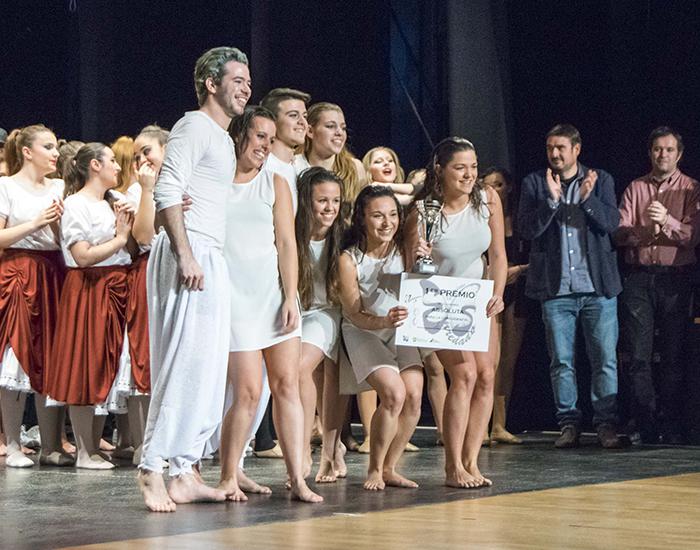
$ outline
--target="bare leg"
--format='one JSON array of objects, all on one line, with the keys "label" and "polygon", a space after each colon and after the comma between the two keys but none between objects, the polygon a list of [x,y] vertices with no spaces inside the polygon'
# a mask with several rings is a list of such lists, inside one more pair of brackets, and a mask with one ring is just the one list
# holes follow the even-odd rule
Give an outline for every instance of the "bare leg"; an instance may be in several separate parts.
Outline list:
[{"label": "bare leg", "polygon": [[398,419],[405,403],[406,392],[402,378],[393,368],[386,368],[382,367],[374,371],[368,376],[367,381],[378,393],[380,397],[380,402],[371,420],[371,442],[368,475],[364,485],[364,489],[376,491],[385,489],[385,484],[383,477],[383,473],[387,452],[398,431]]},{"label": "bare leg", "polygon": [[307,485],[303,475],[304,431],[304,413],[299,393],[299,377],[298,373],[301,347],[299,338],[290,338],[263,351],[268,371],[271,392],[273,397],[273,416],[275,427],[283,453],[293,497],[304,502],[316,503],[324,501],[322,497],[314,493]]},{"label": "bare leg", "polygon": [[405,387],[406,398],[398,420],[398,430],[387,452],[382,473],[384,482],[389,486],[408,488],[418,488],[417,483],[399,474],[396,470],[397,464],[403,453],[410,438],[414,432],[420,416],[423,384],[423,371],[418,367],[411,367],[402,371],[400,375]]},{"label": "bare leg", "polygon": [[323,366],[324,371],[323,402],[323,409],[321,417],[323,422],[323,441],[319,469],[315,479],[317,483],[328,483],[335,482],[338,477],[344,477],[348,474],[344,459],[345,448],[340,439],[342,426],[349,401],[349,396],[339,394],[339,367],[326,357]]},{"label": "bare leg", "polygon": [[317,398],[317,390],[314,381],[314,372],[323,360],[324,356],[322,351],[317,347],[307,343],[301,345],[301,357],[299,375],[299,383],[300,397],[303,409],[304,420],[303,439],[303,475],[305,479],[310,474],[312,466],[311,443],[311,435],[314,423],[315,417]]},{"label": "bare leg", "polygon": [[9,390],[4,388],[0,388],[0,406],[2,413],[3,430],[5,434],[7,451],[6,466],[16,468],[25,468],[34,466],[34,462],[23,454],[20,439],[21,426],[23,417],[27,394],[23,392]]},{"label": "bare leg", "polygon": [[425,370],[427,377],[427,383],[428,395],[436,425],[438,444],[442,444],[442,425],[444,406],[447,393],[447,386],[444,368],[437,357],[436,353],[431,353],[424,361]]},{"label": "bare leg", "polygon": [[128,422],[131,435],[131,443],[134,449],[133,464],[138,465],[140,461],[144,436],[150,401],[150,395],[142,395],[138,396],[132,396],[127,399],[128,415]]},{"label": "bare leg", "polygon": [[77,451],[76,460],[76,468],[95,469],[101,470],[114,468],[114,465],[98,454],[98,449],[99,435],[96,434],[96,426],[98,423],[104,425],[104,420],[95,419],[94,408],[91,406],[70,406],[69,410],[76,440]]},{"label": "bare leg", "polygon": [[371,441],[371,435],[372,431],[371,426],[371,421],[377,408],[377,393],[374,391],[367,391],[357,395],[357,402],[364,433],[364,440],[358,449],[358,452],[365,454],[370,453]]},{"label": "bare leg", "polygon": [[498,442],[514,444],[519,444],[523,441],[506,430],[507,405],[512,391],[515,367],[523,340],[526,322],[527,319],[515,316],[515,305],[511,304],[503,313],[503,334],[508,336],[501,339],[501,354],[496,373],[494,412],[492,422],[492,429],[491,438]]},{"label": "bare leg", "polygon": [[65,419],[63,407],[46,407],[46,397],[39,394],[35,394],[35,404],[41,437],[41,443],[40,464],[46,465],[63,466],[70,466],[75,464],[75,458],[63,450],[62,445],[61,436]]},{"label": "bare leg", "polygon": [[[445,459],[446,485],[459,488],[474,488],[480,486],[480,482],[465,470],[462,461],[462,454],[469,415],[471,398],[476,378],[476,367],[472,353],[468,352],[442,350],[437,353],[450,378],[450,386],[447,393],[443,419],[443,436],[445,447]],[[481,443],[481,434],[478,434],[479,446]]]},{"label": "bare leg", "polygon": [[143,495],[146,506],[151,512],[174,512],[176,509],[176,505],[170,497],[167,490],[161,473],[152,472],[147,470],[139,470],[137,478],[140,489]]},{"label": "bare leg", "polygon": [[[493,402],[493,393],[495,374],[495,367],[494,354],[493,349],[486,352],[473,353],[476,365],[476,381],[470,402],[470,412],[467,430],[462,451],[462,463],[467,472],[479,481],[481,485],[489,486],[493,483],[482,475],[478,467],[477,460],[481,445],[481,435],[487,427],[491,414]],[[491,324],[491,342],[495,342],[496,334],[495,322]]]},{"label": "bare leg", "polygon": [[221,477],[219,488],[225,492],[228,500],[239,501],[246,501],[247,498],[240,486],[239,473],[239,462],[247,444],[262,388],[262,355],[260,351],[230,352],[229,358],[227,384],[233,384],[234,399],[231,407],[224,417],[222,429],[220,454],[221,466]]}]

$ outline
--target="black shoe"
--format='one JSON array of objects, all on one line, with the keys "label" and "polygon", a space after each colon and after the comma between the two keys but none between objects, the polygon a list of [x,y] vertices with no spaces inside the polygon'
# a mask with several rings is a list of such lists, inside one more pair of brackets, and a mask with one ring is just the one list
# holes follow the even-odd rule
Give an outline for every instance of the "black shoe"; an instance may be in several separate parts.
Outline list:
[{"label": "black shoe", "polygon": [[622,443],[618,436],[614,427],[609,424],[601,424],[597,426],[597,437],[602,447],[606,449],[617,449],[622,448]]},{"label": "black shoe", "polygon": [[579,442],[579,431],[577,426],[573,424],[567,424],[562,427],[561,433],[560,437],[556,440],[554,444],[556,448],[564,449],[565,448],[574,448],[578,446]]}]

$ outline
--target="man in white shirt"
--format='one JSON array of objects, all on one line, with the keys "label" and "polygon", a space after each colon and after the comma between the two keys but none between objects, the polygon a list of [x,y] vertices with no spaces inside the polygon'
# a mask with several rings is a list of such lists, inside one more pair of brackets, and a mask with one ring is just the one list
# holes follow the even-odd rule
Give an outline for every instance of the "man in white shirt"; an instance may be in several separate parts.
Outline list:
[{"label": "man in white shirt", "polygon": [[[196,62],[194,79],[200,110],[186,113],[174,126],[169,137],[164,161],[155,189],[156,210],[164,228],[155,239],[149,260],[147,285],[149,305],[152,393],[138,480],[146,505],[153,512],[174,512],[177,503],[226,500],[225,492],[204,485],[196,467],[203,454],[204,446],[221,422],[227,369],[230,308],[228,290],[228,273],[222,250],[225,235],[226,203],[234,177],[236,165],[233,143],[227,131],[231,119],[242,113],[251,95],[251,85],[247,57],[236,48],[220,47],[205,52]],[[164,459],[168,461],[171,480],[167,490],[162,477]],[[183,214],[182,198],[185,193],[194,199],[190,210]]]}]

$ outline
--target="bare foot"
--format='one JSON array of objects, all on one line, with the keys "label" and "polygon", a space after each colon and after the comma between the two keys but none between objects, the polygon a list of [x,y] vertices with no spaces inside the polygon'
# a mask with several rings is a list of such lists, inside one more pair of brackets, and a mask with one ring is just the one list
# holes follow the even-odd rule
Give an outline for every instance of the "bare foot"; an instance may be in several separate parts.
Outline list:
[{"label": "bare foot", "polygon": [[462,467],[460,467],[453,470],[448,470],[446,467],[446,474],[445,485],[450,487],[461,488],[480,488],[482,483],[469,473]]},{"label": "bare foot", "polygon": [[385,483],[382,476],[381,472],[369,472],[366,480],[363,486],[365,490],[374,491],[381,491],[385,489]]},{"label": "bare foot", "polygon": [[115,446],[103,439],[100,439],[99,446],[99,450],[104,451],[111,451],[115,450]]},{"label": "bare foot", "polygon": [[418,488],[419,486],[417,483],[399,474],[394,470],[388,470],[383,472],[383,479],[386,485],[389,486],[403,488]]},{"label": "bare foot", "polygon": [[226,492],[220,489],[207,486],[201,483],[196,479],[194,474],[183,474],[173,478],[168,487],[168,493],[170,497],[176,504],[180,504],[196,502],[221,502],[227,499]]},{"label": "bare foot", "polygon": [[7,467],[18,468],[28,468],[34,466],[34,462],[29,458],[22,452],[16,449],[18,448],[14,446],[14,450],[10,450],[7,454],[6,462],[5,463]]},{"label": "bare foot", "polygon": [[239,468],[238,471],[238,485],[241,490],[246,493],[268,495],[272,493],[270,487],[258,484],[258,483],[251,479],[245,474],[243,470]]},{"label": "bare foot", "polygon": [[323,497],[313,492],[307,485],[304,479],[299,479],[296,483],[292,484],[290,489],[293,499],[309,503],[320,503],[324,501]]},{"label": "bare foot", "polygon": [[332,483],[337,481],[337,475],[334,466],[331,461],[324,457],[322,457],[319,465],[319,469],[315,477],[315,483]]},{"label": "bare foot", "polygon": [[248,499],[235,477],[221,480],[217,488],[220,491],[224,493],[226,500],[237,502],[246,502]]},{"label": "bare foot", "polygon": [[0,436],[0,457],[6,456],[7,452],[7,447],[3,435],[1,438]]},{"label": "bare foot", "polygon": [[139,488],[143,496],[146,507],[153,512],[174,512],[176,509],[176,505],[170,497],[166,488],[162,475],[157,473],[145,470],[139,470],[137,477]]},{"label": "bare foot", "polygon": [[61,445],[64,452],[70,454],[74,454],[77,450],[75,446],[68,441],[67,438],[62,437],[61,441]]},{"label": "bare foot", "polygon": [[523,443],[523,440],[504,429],[500,429],[498,430],[492,430],[491,435],[491,440],[500,443],[519,445]]},{"label": "bare foot", "polygon": [[353,452],[357,452],[359,445],[357,441],[352,435],[349,435],[342,439],[342,442],[345,446],[348,451]]},{"label": "bare foot", "polygon": [[105,470],[114,469],[115,465],[109,461],[104,459],[100,454],[85,455],[78,453],[75,464],[76,468],[94,470]]},{"label": "bare foot", "polygon": [[75,465],[75,460],[74,456],[61,451],[55,451],[48,453],[44,453],[43,451],[40,453],[39,462],[42,465],[59,466],[71,466]]},{"label": "bare foot", "polygon": [[357,452],[363,454],[369,454],[370,452],[370,442],[369,437],[366,437],[362,444],[358,447]]},{"label": "bare foot", "polygon": [[344,458],[347,451],[344,444],[339,440],[335,452],[334,465],[335,475],[339,478],[345,478],[347,475],[347,466]]},{"label": "bare foot", "polygon": [[34,455],[36,454],[36,450],[34,449],[23,446],[22,445],[21,450],[24,455]]},{"label": "bare foot", "polygon": [[480,483],[480,486],[489,487],[493,485],[492,481],[482,475],[477,465],[475,464],[465,464],[465,470]]}]

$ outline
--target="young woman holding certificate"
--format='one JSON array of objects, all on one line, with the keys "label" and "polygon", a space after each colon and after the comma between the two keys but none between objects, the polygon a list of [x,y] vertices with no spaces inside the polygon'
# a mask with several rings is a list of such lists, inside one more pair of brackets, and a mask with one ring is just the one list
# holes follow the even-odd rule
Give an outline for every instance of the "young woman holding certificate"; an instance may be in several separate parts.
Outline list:
[{"label": "young woman holding certificate", "polygon": [[[494,280],[494,293],[487,305],[487,317],[493,317],[503,310],[503,294],[507,273],[507,263],[504,242],[504,224],[501,203],[496,192],[490,188],[482,188],[477,179],[478,173],[477,156],[473,145],[464,138],[450,137],[435,145],[428,167],[425,184],[417,199],[432,199],[440,201],[443,205],[440,235],[432,247],[419,237],[417,229],[418,213],[413,208],[406,225],[407,256],[413,263],[427,247],[438,268],[438,275],[481,279],[486,277],[485,265],[481,255],[488,253],[491,274]],[[450,376],[450,385],[444,407],[443,432],[446,460],[446,485],[461,488],[474,488],[491,485],[491,481],[482,475],[477,464],[478,455],[491,413],[494,391],[496,326],[491,322],[490,346],[488,352],[476,352],[452,350],[439,350],[436,354]]]},{"label": "young woman holding certificate", "polygon": [[250,433],[262,386],[262,362],[264,358],[274,401],[273,416],[288,472],[290,488],[295,498],[307,502],[322,502],[322,498],[309,489],[303,477],[304,420],[299,391],[300,315],[297,299],[298,267],[292,202],[289,186],[283,177],[262,168],[276,134],[274,114],[262,107],[249,107],[233,121],[229,130],[235,144],[237,164],[232,190],[227,206],[227,232],[224,250],[231,281],[231,323],[228,384],[233,386],[233,405],[224,418],[222,429],[221,463],[222,467],[220,489],[225,490],[228,500],[248,500],[241,489],[239,462]]},{"label": "young woman holding certificate", "polygon": [[341,300],[344,318],[342,326],[343,334],[349,357],[358,384],[367,383],[379,394],[380,403],[371,420],[370,455],[368,475],[363,487],[368,490],[383,490],[386,485],[416,489],[417,484],[396,472],[396,466],[416,426],[420,413],[423,378],[421,358],[417,348],[394,346],[395,328],[401,325],[408,315],[407,309],[398,303],[401,273],[405,270],[402,252],[402,209],[390,188],[382,186],[368,186],[360,192],[355,203],[351,225],[339,263]]}]

